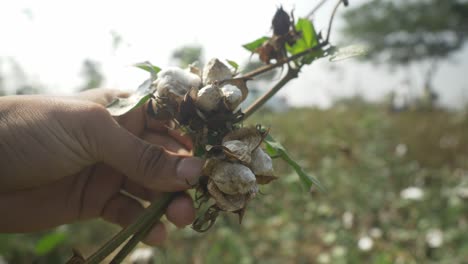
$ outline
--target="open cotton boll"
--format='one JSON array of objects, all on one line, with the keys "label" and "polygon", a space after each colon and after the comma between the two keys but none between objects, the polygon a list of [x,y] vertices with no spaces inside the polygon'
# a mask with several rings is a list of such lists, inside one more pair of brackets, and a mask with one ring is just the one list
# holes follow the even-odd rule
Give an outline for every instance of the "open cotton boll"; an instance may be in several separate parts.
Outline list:
[{"label": "open cotton boll", "polygon": [[236,109],[242,101],[242,93],[239,88],[233,85],[227,84],[221,88],[221,89],[227,105],[230,110],[232,111]]},{"label": "open cotton boll", "polygon": [[159,72],[157,76],[158,78],[155,82],[157,89],[158,95],[163,97],[166,96],[176,95],[176,96],[181,98],[193,87],[198,88],[201,84],[201,80],[199,76],[195,74],[185,70],[175,67],[170,67],[166,69]]},{"label": "open cotton boll", "polygon": [[222,94],[220,89],[215,85],[207,85],[198,91],[196,102],[197,107],[207,112],[213,111],[217,108],[222,97]]},{"label": "open cotton boll", "polygon": [[241,164],[225,162],[221,162],[215,166],[212,172],[211,178],[218,188],[224,193],[233,195],[236,194],[245,194],[249,192],[255,186],[256,182],[255,176],[251,170],[247,167]]},{"label": "open cotton boll", "polygon": [[230,70],[227,66],[217,59],[213,58],[204,66],[203,71],[203,81],[204,85],[210,84],[216,81],[221,81],[232,78],[232,74]]}]

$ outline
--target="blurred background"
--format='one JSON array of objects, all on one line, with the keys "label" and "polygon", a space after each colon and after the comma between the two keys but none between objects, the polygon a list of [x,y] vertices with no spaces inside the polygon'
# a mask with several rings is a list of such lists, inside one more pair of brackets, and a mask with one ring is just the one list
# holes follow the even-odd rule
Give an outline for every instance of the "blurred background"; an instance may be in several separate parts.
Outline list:
[{"label": "blurred background", "polygon": [[[209,232],[200,234],[190,229],[178,230],[172,226],[169,239],[162,248],[150,249],[157,263],[221,263],[282,263],[468,263],[468,81],[468,49],[465,44],[468,34],[468,0],[351,0],[348,9],[339,9],[332,33],[332,43],[342,46],[361,44],[369,47],[369,54],[358,58],[335,62],[321,59],[306,68],[247,123],[271,126],[273,134],[309,172],[321,181],[329,191],[309,193],[301,188],[296,176],[281,160],[275,164],[280,180],[262,188],[262,195],[250,203],[242,226],[234,215],[223,215]],[[44,1],[0,1],[0,95],[25,94],[70,94],[96,87],[108,87],[133,91],[148,75],[130,65],[147,60],[162,68],[172,65],[184,67],[196,60],[202,65],[212,57],[237,61],[245,72],[259,66],[258,58],[243,49],[242,45],[265,35],[271,35],[270,24],[277,7],[281,5],[288,11],[294,9],[295,17],[307,17],[316,6],[323,3],[322,7],[310,17],[318,31],[326,32],[329,18],[336,1],[309,0],[259,1],[87,1]],[[34,234],[0,234],[0,263],[62,263],[70,256],[72,246],[89,255],[120,229],[115,226],[97,220],[63,226]],[[279,70],[251,83],[251,102],[269,88],[284,73]]]}]

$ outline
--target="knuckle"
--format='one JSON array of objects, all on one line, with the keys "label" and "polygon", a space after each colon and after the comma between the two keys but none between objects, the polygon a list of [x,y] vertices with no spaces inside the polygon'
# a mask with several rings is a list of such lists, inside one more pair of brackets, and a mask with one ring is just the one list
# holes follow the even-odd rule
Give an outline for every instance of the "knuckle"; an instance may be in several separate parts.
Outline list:
[{"label": "knuckle", "polygon": [[163,173],[164,169],[168,162],[168,155],[163,148],[159,147],[159,146],[147,144],[144,148],[140,155],[139,160],[139,173],[143,178],[144,183],[150,185],[147,187],[155,187],[156,183],[158,177]]}]

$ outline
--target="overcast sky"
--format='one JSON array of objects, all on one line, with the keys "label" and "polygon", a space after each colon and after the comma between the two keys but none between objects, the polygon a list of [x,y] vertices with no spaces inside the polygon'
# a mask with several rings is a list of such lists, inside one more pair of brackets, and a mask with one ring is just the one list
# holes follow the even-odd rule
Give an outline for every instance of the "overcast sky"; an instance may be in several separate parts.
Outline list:
[{"label": "overcast sky", "polygon": [[[289,11],[294,6],[296,17],[305,16],[319,0],[247,1],[210,1],[206,0],[190,1],[146,1],[141,0],[125,1],[54,1],[50,0],[32,1],[0,1],[0,57],[10,57],[18,61],[32,79],[45,85],[47,93],[73,93],[82,83],[80,71],[83,60],[89,58],[101,62],[106,76],[106,86],[132,90],[148,76],[128,65],[147,60],[161,67],[169,66],[172,50],[185,44],[198,44],[204,47],[206,60],[213,57],[234,60],[241,63],[247,61],[250,54],[240,46],[263,35],[269,35],[270,22],[276,8],[281,4]],[[352,60],[332,63],[325,59],[305,68],[299,79],[292,81],[282,92],[292,104],[328,106],[333,98],[359,93],[374,100],[396,87],[408,76],[413,80],[411,93],[416,94],[420,92],[422,71],[416,68],[393,72],[367,64],[360,64]],[[442,102],[447,105],[454,105],[468,102],[468,84],[465,77],[468,70],[468,49],[455,55],[456,63],[444,63],[435,80],[435,88],[440,93]],[[330,0],[328,4],[318,12],[314,22],[318,30],[324,30],[335,1]],[[117,50],[113,49],[111,32],[117,32],[123,39],[123,43]],[[335,31],[333,37],[339,40],[339,32]],[[350,4],[357,4],[363,0],[352,0]]]}]

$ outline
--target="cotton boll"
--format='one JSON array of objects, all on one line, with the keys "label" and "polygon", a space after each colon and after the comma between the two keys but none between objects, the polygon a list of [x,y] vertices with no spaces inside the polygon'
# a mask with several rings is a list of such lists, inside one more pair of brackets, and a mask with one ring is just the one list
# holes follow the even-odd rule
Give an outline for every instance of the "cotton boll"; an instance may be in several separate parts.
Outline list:
[{"label": "cotton boll", "polygon": [[210,181],[207,186],[208,191],[212,197],[213,197],[216,202],[216,204],[221,210],[231,212],[237,211],[245,207],[246,202],[248,198],[248,195],[244,194],[236,194],[230,195],[222,192],[216,184],[212,181]]},{"label": "cotton boll", "polygon": [[273,176],[274,174],[273,167],[273,163],[271,157],[267,154],[259,147],[253,151],[252,156],[251,168],[254,174],[256,175],[269,176]]},{"label": "cotton boll", "polygon": [[256,183],[256,178],[252,171],[247,167],[241,164],[225,162],[221,162],[214,168],[212,173],[211,178],[218,188],[224,193],[233,195],[236,194],[245,194],[249,192]]},{"label": "cotton boll", "polygon": [[227,105],[230,110],[232,111],[236,109],[242,101],[242,92],[236,86],[227,84],[222,87],[221,90],[225,99]]},{"label": "cotton boll", "polygon": [[155,82],[157,89],[158,95],[162,97],[167,97],[176,96],[181,98],[193,87],[198,88],[201,84],[201,80],[199,76],[195,74],[185,70],[175,67],[170,67],[166,69],[159,72],[157,76],[158,78]]},{"label": "cotton boll", "polygon": [[215,85],[207,85],[198,91],[197,97],[196,104],[199,108],[207,112],[211,111],[216,110],[222,97],[222,94],[220,89]]},{"label": "cotton boll", "polygon": [[203,69],[203,81],[204,85],[210,84],[216,81],[221,81],[232,78],[232,74],[228,67],[216,58],[213,58],[207,63]]}]

